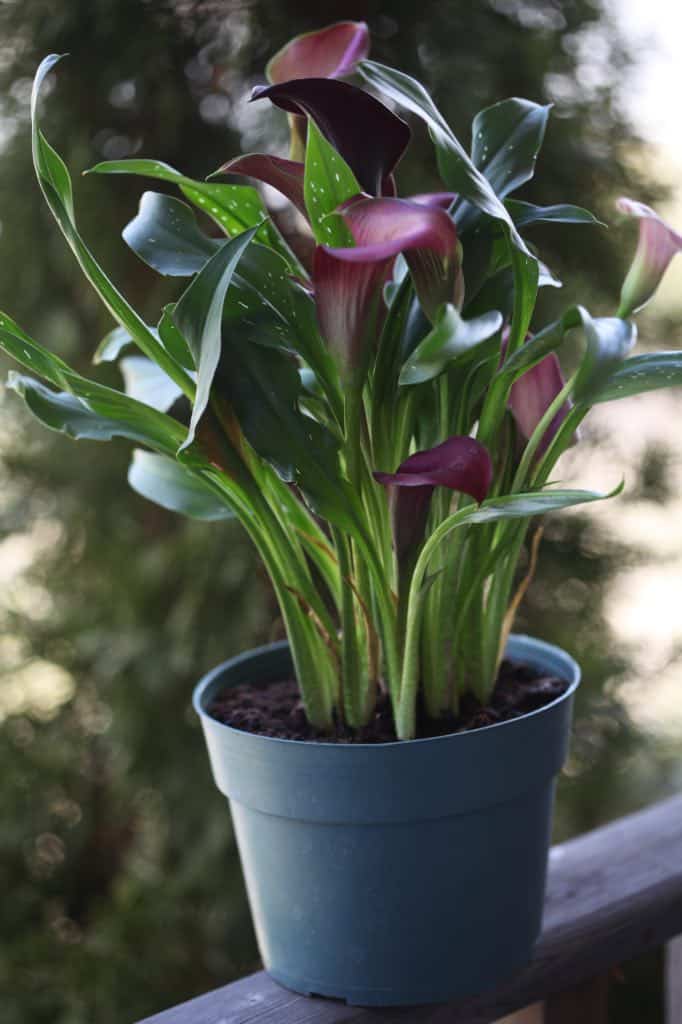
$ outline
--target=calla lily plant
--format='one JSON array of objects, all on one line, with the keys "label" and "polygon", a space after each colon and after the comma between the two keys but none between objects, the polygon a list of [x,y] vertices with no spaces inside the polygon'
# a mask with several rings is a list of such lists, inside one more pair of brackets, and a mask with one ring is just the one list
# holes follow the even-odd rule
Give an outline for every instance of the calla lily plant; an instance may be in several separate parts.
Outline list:
[{"label": "calla lily plant", "polygon": [[[637,337],[632,315],[650,299],[682,239],[643,203],[619,199],[620,211],[639,219],[640,239],[615,316],[593,317],[581,306],[571,307],[548,325],[534,322],[538,289],[556,283],[531,242],[533,224],[550,220],[600,230],[590,212],[568,204],[540,207],[508,197],[532,177],[550,108],[513,97],[477,113],[467,153],[419,81],[368,59],[369,32],[363,23],[343,22],[292,40],[268,64],[267,83],[253,91],[256,105],[273,104],[290,118],[291,151],[235,156],[202,182],[149,158],[109,161],[91,168],[97,174],[132,174],[159,181],[164,191],[146,191],[122,238],[141,260],[163,275],[182,279],[176,300],[148,325],[106,275],[78,231],[69,172],[39,127],[40,89],[58,57],[46,57],[36,75],[32,108],[34,168],[46,201],[89,282],[117,324],[94,352],[95,364],[120,359],[123,385],[119,391],[81,375],[31,338],[5,313],[0,314],[0,346],[27,371],[11,374],[9,384],[42,422],[75,438],[104,440],[121,435],[135,443],[128,481],[139,494],[177,512],[208,521],[237,516],[265,563],[281,608],[307,717],[318,730],[359,730],[371,719],[381,690],[390,694],[398,739],[417,737],[420,718],[455,712],[464,693],[489,700],[524,580],[517,569],[536,516],[607,496],[550,485],[559,458],[579,438],[578,427],[594,404],[682,382],[682,352],[631,353]],[[436,151],[442,192],[401,196],[400,163],[412,136],[407,118],[425,123]],[[269,215],[257,183],[274,186],[305,220],[313,258],[300,257]],[[567,381],[560,365],[561,347],[571,331],[584,341],[579,365]]]}]

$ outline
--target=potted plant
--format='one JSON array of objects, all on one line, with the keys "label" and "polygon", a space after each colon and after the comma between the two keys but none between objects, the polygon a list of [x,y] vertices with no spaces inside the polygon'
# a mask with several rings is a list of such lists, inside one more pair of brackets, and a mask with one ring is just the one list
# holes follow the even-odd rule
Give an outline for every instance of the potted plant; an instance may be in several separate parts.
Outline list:
[{"label": "potted plant", "polygon": [[[37,73],[32,104],[34,165],[45,198],[84,273],[118,324],[95,351],[95,363],[121,358],[122,391],[85,378],[29,337],[6,313],[0,314],[0,346],[29,372],[11,374],[9,384],[42,422],[75,438],[127,437],[136,443],[128,480],[137,493],[175,511],[210,521],[237,516],[260,553],[279,601],[288,641],[245,654],[210,672],[194,693],[218,787],[229,797],[263,959],[272,976],[294,989],[376,1006],[439,1001],[481,990],[528,961],[540,926],[554,782],[565,756],[578,668],[569,655],[545,642],[511,634],[514,612],[534,571],[538,543],[536,516],[609,496],[554,486],[554,469],[593,404],[682,383],[682,354],[673,351],[629,355],[637,336],[631,316],[649,300],[682,240],[644,205],[620,199],[621,212],[640,219],[639,244],[614,317],[594,317],[577,305],[546,326],[532,324],[539,287],[557,284],[525,234],[539,221],[597,225],[587,210],[564,204],[542,208],[507,197],[531,178],[550,110],[521,98],[502,101],[476,115],[468,154],[417,80],[368,60],[367,26],[348,21],[293,40],[268,64],[268,83],[252,95],[287,112],[291,130],[291,157],[254,153],[231,160],[216,173],[229,181],[196,181],[151,158],[100,163],[94,173],[139,175],[176,186],[184,198],[148,191],[122,237],[139,257],[161,274],[190,279],[149,326],[110,281],[77,230],[69,170],[38,127],[39,90],[58,57],[47,57]],[[397,109],[426,123],[446,191],[399,198],[395,173],[411,135]],[[305,224],[310,245],[293,249],[247,177],[283,192]],[[569,332],[582,339],[581,359],[565,381],[557,354]]]}]

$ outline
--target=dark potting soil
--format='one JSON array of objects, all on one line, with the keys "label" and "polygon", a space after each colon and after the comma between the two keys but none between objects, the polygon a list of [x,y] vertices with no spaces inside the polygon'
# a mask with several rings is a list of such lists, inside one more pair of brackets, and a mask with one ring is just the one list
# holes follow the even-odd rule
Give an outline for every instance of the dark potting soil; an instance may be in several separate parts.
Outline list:
[{"label": "dark potting soil", "polygon": [[[383,743],[397,740],[390,702],[385,692],[379,695],[374,716],[367,726],[354,733],[341,724],[334,734],[324,733],[308,724],[295,680],[287,680],[262,687],[246,684],[228,688],[215,699],[209,710],[212,716],[219,721],[244,731],[277,738],[309,741],[347,743]],[[436,720],[429,719],[420,708],[417,733],[419,739],[473,730],[516,718],[547,705],[565,692],[568,684],[557,677],[540,674],[529,666],[505,660],[501,664],[495,689],[488,705],[483,706],[470,694],[461,700],[459,715],[449,714]]]}]

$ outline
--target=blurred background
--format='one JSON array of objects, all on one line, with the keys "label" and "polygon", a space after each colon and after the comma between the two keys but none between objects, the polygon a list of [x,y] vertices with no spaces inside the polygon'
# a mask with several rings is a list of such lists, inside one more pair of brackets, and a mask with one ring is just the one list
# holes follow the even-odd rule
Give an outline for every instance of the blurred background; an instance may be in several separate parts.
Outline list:
[{"label": "blurred background", "polygon": [[[183,522],[131,493],[126,486],[127,444],[73,443],[34,424],[14,395],[0,391],[0,984],[3,1024],[126,1024],[257,968],[257,957],[226,808],[210,779],[203,742],[189,705],[192,685],[203,671],[237,651],[279,635],[274,599],[238,526]],[[547,224],[532,237],[565,287],[542,297],[548,312],[559,312],[578,299],[596,313],[611,314],[635,244],[636,227],[617,223],[612,202],[621,193],[652,203],[682,229],[682,138],[679,133],[681,15],[671,0],[383,0],[318,2],[239,0],[4,0],[0,6],[0,302],[30,333],[87,373],[96,345],[112,324],[88,289],[39,195],[30,164],[29,95],[34,68],[46,52],[69,52],[47,102],[44,127],[74,173],[80,228],[113,278],[150,321],[175,292],[131,255],[119,237],[146,183],[132,178],[78,177],[96,161],[139,154],[161,159],[198,178],[239,152],[285,144],[284,117],[245,105],[268,57],[293,34],[342,18],[364,18],[373,32],[373,56],[423,78],[460,137],[468,143],[470,119],[482,106],[514,94],[555,104],[536,179],[520,195],[537,203],[578,202],[612,225],[608,230]],[[527,598],[518,627],[569,648],[585,669],[572,755],[559,789],[556,838],[574,835],[650,802],[682,786],[682,458],[680,394],[660,392],[594,411],[562,474],[579,485],[611,487],[625,474],[626,495],[589,513],[563,514],[547,521],[540,570]],[[618,1022],[662,1021],[659,956],[625,966],[612,986],[611,1014]],[[682,259],[640,324],[642,344],[677,348],[682,342]],[[412,157],[402,168],[401,192],[439,187],[427,139],[417,128]]]}]

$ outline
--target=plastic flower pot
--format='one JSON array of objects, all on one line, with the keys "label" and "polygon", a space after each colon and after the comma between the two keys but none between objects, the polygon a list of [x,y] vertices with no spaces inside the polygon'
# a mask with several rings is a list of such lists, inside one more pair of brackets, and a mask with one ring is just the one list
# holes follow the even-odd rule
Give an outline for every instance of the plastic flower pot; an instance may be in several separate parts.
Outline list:
[{"label": "plastic flower pot", "polygon": [[236,730],[210,717],[212,699],[227,687],[245,682],[264,686],[292,674],[286,643],[253,650],[218,667],[200,682],[193,697],[201,719],[216,784],[229,800],[261,954],[266,970],[276,981],[300,993],[341,998],[352,1004],[381,1006],[441,1002],[487,990],[528,962],[540,931],[553,806],[554,782],[567,753],[574,693],[581,677],[577,664],[561,649],[525,636],[511,636],[506,652],[511,658],[568,681],[568,690],[551,704],[513,720],[455,735],[376,745],[320,743],[274,739]]}]

